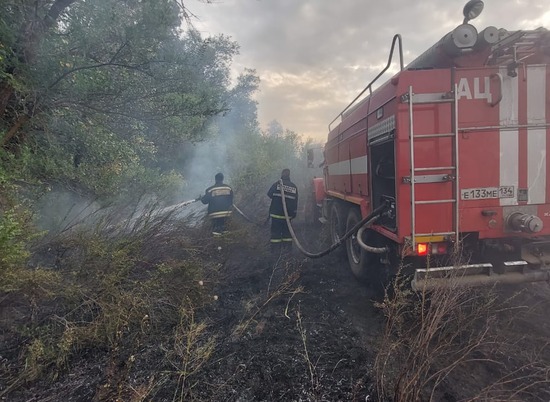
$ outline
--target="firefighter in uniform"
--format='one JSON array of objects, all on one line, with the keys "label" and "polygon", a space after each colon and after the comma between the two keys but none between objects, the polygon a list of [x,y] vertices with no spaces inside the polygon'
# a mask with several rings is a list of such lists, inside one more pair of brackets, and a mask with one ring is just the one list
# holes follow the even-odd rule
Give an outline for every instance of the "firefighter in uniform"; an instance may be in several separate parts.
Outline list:
[{"label": "firefighter in uniform", "polygon": [[[272,252],[276,252],[282,249],[286,251],[290,251],[292,244],[292,238],[286,222],[282,201],[280,184],[278,180],[270,188],[267,194],[271,199],[271,203],[269,211],[271,219],[271,248]],[[298,201],[298,191],[297,187],[290,179],[290,169],[284,169],[281,174],[281,178],[283,185],[284,198],[288,214],[291,219],[296,217]]]},{"label": "firefighter in uniform", "polygon": [[233,196],[233,191],[231,187],[223,183],[224,177],[223,173],[217,173],[215,176],[215,184],[205,190],[205,194],[199,197],[199,198],[203,204],[208,204],[208,216],[212,222],[212,231],[213,235],[220,235],[226,231],[225,225],[226,223],[226,219],[232,214]]}]

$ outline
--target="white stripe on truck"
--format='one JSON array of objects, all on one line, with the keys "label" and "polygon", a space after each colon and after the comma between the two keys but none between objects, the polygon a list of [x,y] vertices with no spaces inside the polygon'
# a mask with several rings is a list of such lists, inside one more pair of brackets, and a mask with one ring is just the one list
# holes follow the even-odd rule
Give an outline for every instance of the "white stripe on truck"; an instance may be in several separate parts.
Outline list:
[{"label": "white stripe on truck", "polygon": [[367,174],[368,170],[367,160],[367,156],[365,155],[360,157],[349,160],[345,160],[335,163],[328,165],[328,169],[329,175],[350,175],[350,165],[351,167],[351,173],[356,174]]},{"label": "white stripe on truck", "polygon": [[[542,204],[546,202],[546,128],[528,128],[528,143],[527,147],[528,151],[527,161],[528,171],[528,204]],[[531,66],[527,68],[527,121],[528,125],[535,124],[546,124],[545,106],[546,104],[546,66]]]},{"label": "white stripe on truck", "polygon": [[[499,133],[500,139],[500,186],[514,186],[515,194],[514,198],[500,198],[500,205],[517,205],[517,194],[519,182],[519,133],[517,129],[511,130],[501,129]],[[508,76],[506,67],[500,69],[500,74],[502,78],[502,99],[499,104],[499,118],[501,126],[518,125],[518,78]]]}]

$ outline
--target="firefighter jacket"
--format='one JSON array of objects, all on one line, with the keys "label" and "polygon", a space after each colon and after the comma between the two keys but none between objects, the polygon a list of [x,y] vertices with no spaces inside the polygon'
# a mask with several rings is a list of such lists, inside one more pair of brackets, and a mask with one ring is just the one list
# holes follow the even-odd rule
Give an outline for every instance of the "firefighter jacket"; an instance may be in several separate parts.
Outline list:
[{"label": "firefighter jacket", "polygon": [[[296,185],[288,179],[282,179],[283,183],[284,196],[289,217],[293,218],[296,217],[298,201],[298,190]],[[276,181],[270,188],[267,194],[271,199],[271,203],[269,211],[271,217],[274,218],[284,219],[285,217],[283,208],[279,181]]]},{"label": "firefighter jacket", "polygon": [[212,218],[219,218],[231,215],[233,202],[233,192],[230,186],[222,183],[216,183],[216,184],[206,189],[205,195],[200,198],[203,204],[208,204],[208,216]]}]

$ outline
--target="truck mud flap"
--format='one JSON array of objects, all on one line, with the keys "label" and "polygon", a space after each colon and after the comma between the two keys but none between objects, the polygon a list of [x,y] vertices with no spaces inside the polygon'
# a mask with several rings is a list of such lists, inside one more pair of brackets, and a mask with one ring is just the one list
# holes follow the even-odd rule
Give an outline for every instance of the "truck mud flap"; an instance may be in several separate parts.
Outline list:
[{"label": "truck mud flap", "polygon": [[439,288],[447,288],[459,286],[488,286],[496,284],[515,284],[531,282],[550,281],[550,271],[549,267],[539,268],[530,268],[526,261],[506,261],[497,274],[492,263],[487,263],[416,269],[411,285],[413,291],[430,291]]}]

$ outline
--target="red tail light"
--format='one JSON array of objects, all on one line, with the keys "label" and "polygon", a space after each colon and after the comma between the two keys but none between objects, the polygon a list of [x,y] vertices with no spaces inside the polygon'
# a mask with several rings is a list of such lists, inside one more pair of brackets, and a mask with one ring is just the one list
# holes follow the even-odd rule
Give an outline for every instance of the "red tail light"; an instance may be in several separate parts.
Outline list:
[{"label": "red tail light", "polygon": [[428,249],[428,244],[424,243],[418,243],[417,246],[417,254],[420,256],[427,255]]}]

